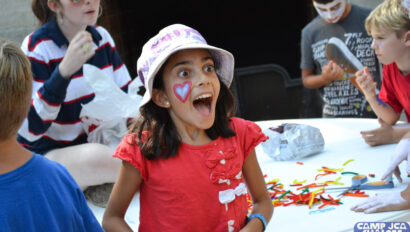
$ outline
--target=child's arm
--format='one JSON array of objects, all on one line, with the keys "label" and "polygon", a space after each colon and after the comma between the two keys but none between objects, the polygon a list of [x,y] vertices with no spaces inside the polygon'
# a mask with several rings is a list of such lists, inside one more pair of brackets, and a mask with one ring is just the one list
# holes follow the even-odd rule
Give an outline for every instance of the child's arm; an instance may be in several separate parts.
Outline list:
[{"label": "child's arm", "polygon": [[342,77],[344,72],[342,68],[334,62],[330,61],[327,65],[323,66],[321,74],[317,75],[314,74],[313,70],[307,69],[302,69],[302,77],[303,83],[306,88],[312,88],[314,89],[319,88],[328,84]]},{"label": "child's arm", "polygon": [[103,217],[102,225],[105,231],[132,231],[124,219],[125,214],[130,203],[133,197],[138,190],[139,187],[142,182],[142,178],[138,170],[131,164],[127,162],[123,161],[119,177],[116,181]]},{"label": "child's arm", "polygon": [[[273,206],[266,188],[266,185],[260,168],[257,160],[256,155],[254,150],[252,150],[246,159],[242,169],[245,181],[249,192],[253,202],[253,207],[252,214],[258,213],[264,216],[267,224],[272,216],[273,210]],[[251,231],[263,231],[263,225],[261,221],[257,218],[252,218],[247,224],[240,232]]]},{"label": "child's arm", "polygon": [[390,211],[403,210],[410,209],[410,185],[408,185],[406,189],[401,192],[395,192],[385,193],[379,194],[368,199],[352,207],[351,210],[358,212],[371,213]]},{"label": "child's arm", "polygon": [[379,99],[377,95],[376,90],[377,83],[373,79],[369,71],[367,66],[362,70],[356,72],[356,81],[362,90],[366,98],[373,110],[379,118],[390,125],[392,125],[396,123],[400,117],[400,114],[395,111],[391,106],[383,102]]},{"label": "child's arm", "polygon": [[387,144],[398,143],[403,137],[406,133],[410,132],[410,128],[394,128],[390,125],[386,123],[380,118],[378,118],[379,123],[380,127],[376,129],[366,131],[362,131],[360,132],[365,142],[371,146],[374,146]]}]

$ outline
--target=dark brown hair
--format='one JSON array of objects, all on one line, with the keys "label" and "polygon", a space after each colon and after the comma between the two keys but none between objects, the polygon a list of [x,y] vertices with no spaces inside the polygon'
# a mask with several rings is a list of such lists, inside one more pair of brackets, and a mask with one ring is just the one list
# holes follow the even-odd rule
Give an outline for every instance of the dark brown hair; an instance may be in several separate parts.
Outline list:
[{"label": "dark brown hair", "polygon": [[[32,11],[39,21],[40,25],[42,25],[46,23],[46,22],[50,20],[50,18],[55,17],[55,13],[49,9],[48,4],[47,5],[48,0],[32,0],[31,7],[32,7]],[[59,4],[60,3],[59,0],[52,0]]]},{"label": "dark brown hair", "polygon": [[336,0],[312,0],[315,2],[322,4],[327,4]]}]

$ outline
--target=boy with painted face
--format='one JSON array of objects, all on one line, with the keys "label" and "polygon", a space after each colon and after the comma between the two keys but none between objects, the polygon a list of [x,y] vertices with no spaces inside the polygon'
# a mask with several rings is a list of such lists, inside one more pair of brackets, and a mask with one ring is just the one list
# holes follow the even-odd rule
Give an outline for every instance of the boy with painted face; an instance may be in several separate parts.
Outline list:
[{"label": "boy with painted face", "polygon": [[301,61],[302,79],[305,87],[311,89],[319,89],[323,102],[323,109],[322,113],[323,117],[375,117],[375,115],[366,101],[362,93],[345,77],[343,68],[338,65],[333,61],[328,59],[325,52],[326,45],[331,37],[336,37],[343,41],[352,54],[364,65],[369,67],[370,71],[377,81],[379,80],[379,66],[374,53],[371,48],[372,39],[367,34],[364,27],[364,22],[370,10],[353,5],[344,0],[313,0],[313,5],[319,16],[315,18],[302,30],[301,51]]}]

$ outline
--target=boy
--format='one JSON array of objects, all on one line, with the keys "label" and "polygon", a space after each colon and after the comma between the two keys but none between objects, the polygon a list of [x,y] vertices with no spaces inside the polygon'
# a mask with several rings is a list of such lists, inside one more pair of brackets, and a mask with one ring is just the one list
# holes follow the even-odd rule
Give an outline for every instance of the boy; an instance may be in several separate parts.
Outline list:
[{"label": "boy", "polygon": [[329,61],[325,54],[325,48],[327,43],[330,38],[335,37],[340,39],[346,44],[348,48],[363,65],[368,66],[374,77],[379,77],[379,70],[377,61],[373,51],[370,47],[371,43],[371,37],[367,35],[363,23],[370,10],[347,3],[347,0],[312,0],[313,4],[319,15],[314,19],[302,30],[301,51],[301,66],[303,83],[306,88],[313,89],[319,89],[323,100],[323,109],[322,113],[323,117],[376,117],[373,113],[360,92],[348,79],[342,78],[344,73],[343,69],[333,61]]},{"label": "boy", "polygon": [[[410,19],[404,4],[402,6],[402,0],[385,0],[367,17],[365,25],[368,32],[373,38],[373,42],[372,47],[375,51],[380,62],[384,64],[383,69],[383,78],[381,90],[378,97],[376,96],[375,89],[376,84],[370,74],[366,67],[356,73],[358,85],[362,88],[367,100],[377,115],[382,123],[390,125],[396,123],[400,116],[401,111],[404,109],[408,120],[410,119],[410,52]],[[401,192],[394,192],[376,196],[369,199],[353,207],[352,210],[359,212],[372,213],[384,211],[388,211],[410,209],[410,184],[406,189]],[[391,178],[393,173],[401,183],[402,180],[398,166],[402,161],[407,160],[407,174],[410,174],[410,129],[393,129],[390,127],[393,131],[394,137],[386,133],[381,133],[381,137],[385,137],[388,143],[395,142],[394,140],[400,140],[391,158],[391,164],[381,179]],[[364,134],[365,139],[369,136]]]},{"label": "boy", "polygon": [[26,116],[30,105],[32,86],[32,77],[30,63],[21,50],[15,45],[9,42],[0,42],[0,210],[0,227],[2,232],[15,231],[103,231],[98,222],[88,207],[82,192],[64,167],[37,154],[32,153],[21,146],[16,140],[17,132]]},{"label": "boy", "polygon": [[375,83],[371,75],[366,68],[356,73],[358,83],[363,89],[365,97],[379,118],[381,127],[375,130],[362,132],[362,136],[368,144],[372,146],[391,143],[397,143],[410,128],[392,128],[391,125],[395,124],[398,120],[403,109],[408,120],[410,120],[410,97],[409,93],[410,83],[410,20],[405,8],[399,0],[385,2],[382,6],[377,7],[368,17],[365,25],[368,32],[373,37],[374,41],[372,47],[375,51],[380,62],[384,64],[383,71],[383,80],[381,90],[379,96],[376,96],[374,89]]}]

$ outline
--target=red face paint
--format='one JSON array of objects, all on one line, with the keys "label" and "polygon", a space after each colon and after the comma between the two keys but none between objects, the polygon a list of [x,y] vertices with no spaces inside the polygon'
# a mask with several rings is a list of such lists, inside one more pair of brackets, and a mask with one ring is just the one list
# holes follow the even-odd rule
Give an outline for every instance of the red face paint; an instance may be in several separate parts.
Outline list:
[{"label": "red face paint", "polygon": [[174,92],[174,93],[179,100],[184,103],[187,99],[191,91],[192,83],[191,81],[186,81],[181,84],[175,84],[173,88]]}]

